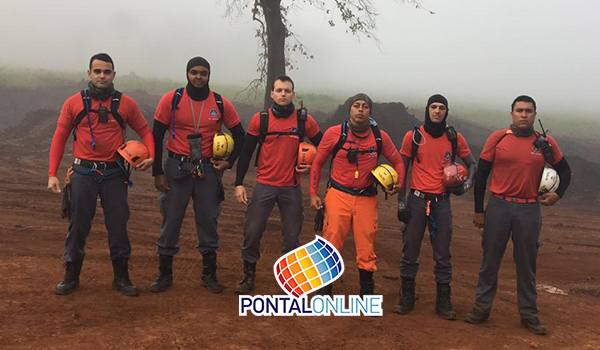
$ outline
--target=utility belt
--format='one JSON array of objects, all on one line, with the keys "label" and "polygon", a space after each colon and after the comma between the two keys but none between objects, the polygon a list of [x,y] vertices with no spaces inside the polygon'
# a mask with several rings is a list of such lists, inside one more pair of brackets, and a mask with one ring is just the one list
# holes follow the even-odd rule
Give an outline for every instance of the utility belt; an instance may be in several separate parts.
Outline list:
[{"label": "utility belt", "polygon": [[496,197],[512,203],[523,204],[528,204],[535,203],[539,202],[537,197],[531,198],[525,198],[513,197],[497,194],[492,194]]},{"label": "utility belt", "polygon": [[365,188],[351,188],[343,186],[337,182],[332,178],[330,178],[329,183],[329,187],[332,187],[340,191],[356,196],[377,196],[377,189],[375,184]]},{"label": "utility belt", "polygon": [[73,164],[87,168],[104,172],[106,170],[119,168],[121,166],[115,161],[111,162],[99,161],[94,161],[77,158],[75,158],[73,162]]},{"label": "utility belt", "polygon": [[[195,163],[192,157],[176,153],[169,150],[168,153],[168,157],[172,158],[179,161],[183,163]],[[202,158],[201,157],[200,162],[206,164],[210,163],[211,158]]]},{"label": "utility belt", "polygon": [[410,192],[414,196],[419,198],[437,202],[441,201],[445,201],[449,199],[449,193],[447,192],[439,194],[435,194],[423,192],[419,191],[420,190],[411,189]]}]

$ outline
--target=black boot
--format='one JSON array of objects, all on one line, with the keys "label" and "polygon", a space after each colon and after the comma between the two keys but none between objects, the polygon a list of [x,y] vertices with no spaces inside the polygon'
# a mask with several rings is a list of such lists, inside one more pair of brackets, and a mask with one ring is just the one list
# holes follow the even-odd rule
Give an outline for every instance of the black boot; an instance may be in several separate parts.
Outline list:
[{"label": "black boot", "polygon": [[449,283],[443,284],[437,283],[437,291],[435,311],[438,315],[444,319],[449,320],[456,320],[457,316],[452,307],[451,302],[451,288]]},{"label": "black boot", "polygon": [[150,287],[150,291],[155,293],[164,292],[172,286],[173,277],[172,268],[173,260],[173,256],[161,255],[159,257],[159,275],[156,281],[152,283]]},{"label": "black boot", "polygon": [[374,286],[375,284],[373,278],[373,272],[360,269],[359,270],[360,295],[362,297],[365,295],[374,295]]},{"label": "black boot", "polygon": [[321,288],[315,292],[315,295],[324,295],[322,296],[328,295],[331,297],[333,297],[332,291],[333,283],[331,283]]},{"label": "black boot", "polygon": [[255,284],[256,263],[250,263],[244,260],[244,277],[242,281],[238,285],[235,289],[235,293],[240,294],[249,294],[252,289],[253,291]]},{"label": "black boot", "polygon": [[401,314],[408,314],[414,308],[415,300],[415,279],[402,278],[401,297],[398,303],[395,307],[394,312]]},{"label": "black boot", "polygon": [[203,254],[203,266],[202,271],[201,284],[211,292],[214,293],[221,293],[224,289],[222,285],[218,282],[216,273],[217,267],[217,253],[213,251]]},{"label": "black boot", "polygon": [[78,288],[79,284],[79,277],[82,266],[83,258],[78,260],[74,260],[70,262],[65,262],[65,274],[64,278],[55,288],[55,294],[60,295],[67,295],[71,293]]},{"label": "black boot", "polygon": [[122,258],[118,258],[112,261],[114,273],[114,279],[112,283],[112,289],[120,292],[127,296],[135,296],[139,295],[139,289],[130,281],[128,271],[128,259]]}]

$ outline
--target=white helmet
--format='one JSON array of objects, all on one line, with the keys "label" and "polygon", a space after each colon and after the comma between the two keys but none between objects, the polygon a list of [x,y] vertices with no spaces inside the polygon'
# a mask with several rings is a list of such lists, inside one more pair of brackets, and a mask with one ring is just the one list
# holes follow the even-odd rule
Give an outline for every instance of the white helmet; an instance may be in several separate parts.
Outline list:
[{"label": "white helmet", "polygon": [[560,179],[556,171],[552,168],[546,167],[543,172],[538,192],[541,193],[546,193],[550,192],[551,193],[555,192],[558,188],[560,183]]}]

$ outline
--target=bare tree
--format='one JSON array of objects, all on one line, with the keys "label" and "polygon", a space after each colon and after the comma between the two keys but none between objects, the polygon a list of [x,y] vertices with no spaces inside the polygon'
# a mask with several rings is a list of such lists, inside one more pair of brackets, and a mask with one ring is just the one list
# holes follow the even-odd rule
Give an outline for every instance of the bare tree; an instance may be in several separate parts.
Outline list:
[{"label": "bare tree", "polygon": [[[292,25],[289,20],[289,13],[303,4],[312,6],[329,16],[328,25],[335,26],[337,20],[341,20],[347,27],[346,32],[359,37],[363,36],[379,42],[375,30],[378,15],[373,0],[288,0],[283,4],[284,0],[226,0],[226,15],[230,16],[235,14],[242,15],[250,11],[252,15],[252,19],[259,24],[255,35],[259,40],[262,50],[259,54],[257,66],[258,77],[249,83],[246,89],[251,90],[257,97],[261,88],[264,88],[264,108],[268,108],[271,102],[270,97],[270,88],[276,77],[285,74],[287,69],[295,69],[295,64],[290,57],[292,52],[298,53],[305,57],[312,59],[313,57],[294,32],[290,29]],[[423,8],[420,0],[395,0],[404,3],[411,4],[418,8]]]}]

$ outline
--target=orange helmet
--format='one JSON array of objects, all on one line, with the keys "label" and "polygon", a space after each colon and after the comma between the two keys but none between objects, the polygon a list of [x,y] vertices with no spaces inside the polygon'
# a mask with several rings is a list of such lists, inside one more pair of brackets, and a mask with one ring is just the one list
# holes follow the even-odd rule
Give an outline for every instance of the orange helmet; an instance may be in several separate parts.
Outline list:
[{"label": "orange helmet", "polygon": [[316,155],[317,151],[316,147],[312,145],[305,142],[301,142],[299,145],[298,158],[298,165],[311,165]]},{"label": "orange helmet", "polygon": [[143,161],[149,157],[149,152],[145,145],[139,141],[132,140],[134,141],[129,141],[119,147],[117,151],[128,163],[135,168]]},{"label": "orange helmet", "polygon": [[459,164],[454,163],[454,164],[445,167],[444,170],[443,184],[445,188],[451,187],[466,181],[468,176],[468,172],[466,168]]}]

